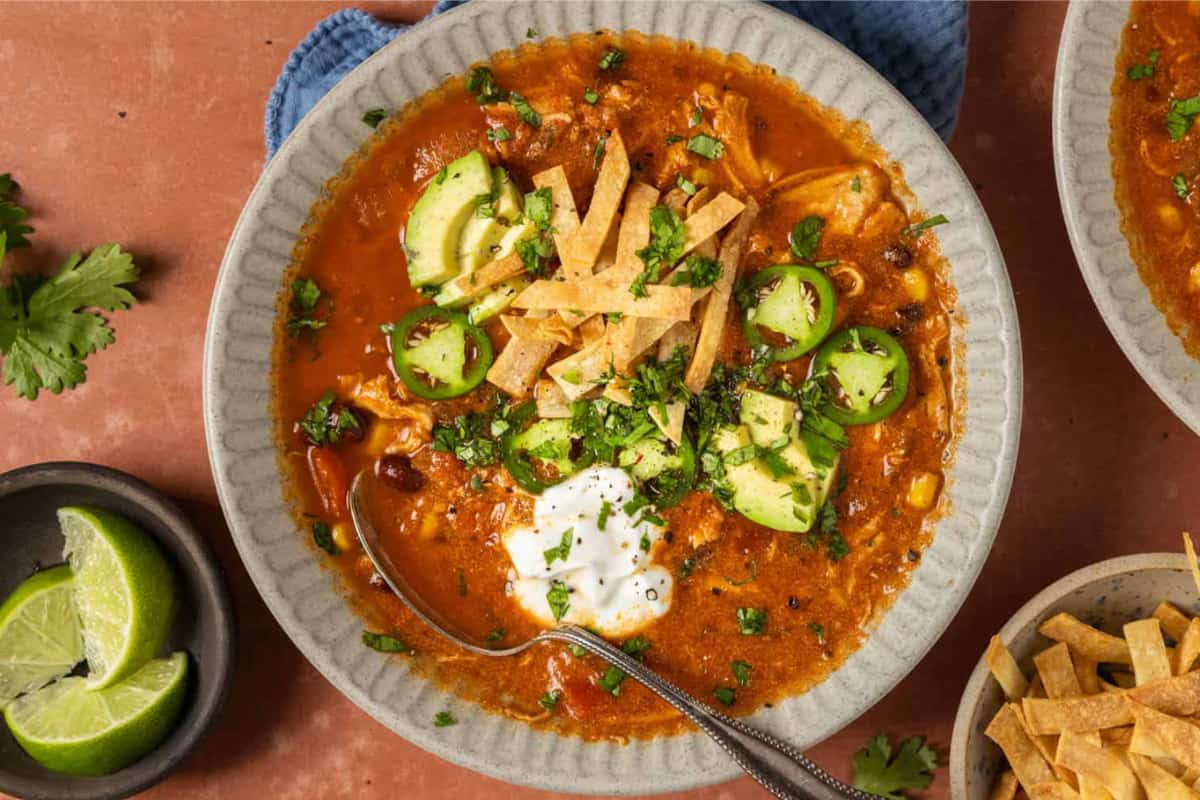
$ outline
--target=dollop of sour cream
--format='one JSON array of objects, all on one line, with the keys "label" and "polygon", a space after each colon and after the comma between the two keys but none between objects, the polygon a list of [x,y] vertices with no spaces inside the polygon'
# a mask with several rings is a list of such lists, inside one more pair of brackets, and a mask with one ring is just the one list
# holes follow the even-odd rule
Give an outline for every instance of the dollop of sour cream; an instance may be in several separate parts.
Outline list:
[{"label": "dollop of sour cream", "polygon": [[554,625],[556,606],[563,621],[591,627],[606,635],[617,636],[633,633],[669,611],[674,583],[670,572],[652,561],[655,545],[663,536],[665,528],[645,518],[648,508],[626,513],[625,507],[637,494],[631,477],[623,470],[611,467],[590,468],[550,488],[535,501],[532,525],[512,528],[501,536],[514,566],[509,575],[511,596],[536,620],[547,627]]}]

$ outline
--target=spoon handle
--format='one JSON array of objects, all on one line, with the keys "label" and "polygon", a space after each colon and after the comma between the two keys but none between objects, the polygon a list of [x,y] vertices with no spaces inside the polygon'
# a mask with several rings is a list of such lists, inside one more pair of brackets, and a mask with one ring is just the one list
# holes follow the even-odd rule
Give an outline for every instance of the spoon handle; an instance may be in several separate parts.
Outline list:
[{"label": "spoon handle", "polygon": [[875,796],[847,786],[829,775],[791,746],[736,719],[731,718],[700,702],[656,674],[639,661],[590,631],[576,626],[562,626],[544,632],[539,638],[556,640],[576,645],[604,659],[650,689],[686,716],[719,744],[740,767],[776,797],[785,800],[869,800]]}]

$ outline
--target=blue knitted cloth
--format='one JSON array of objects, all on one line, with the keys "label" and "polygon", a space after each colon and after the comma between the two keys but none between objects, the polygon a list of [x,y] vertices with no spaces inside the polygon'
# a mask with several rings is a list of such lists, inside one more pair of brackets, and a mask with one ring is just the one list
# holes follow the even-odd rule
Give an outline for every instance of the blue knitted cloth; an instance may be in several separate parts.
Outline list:
[{"label": "blue knitted cloth", "polygon": [[[902,2],[864,0],[859,2],[774,0],[769,4],[794,15],[834,37],[872,65],[912,102],[944,140],[949,140],[956,123],[964,84],[967,48],[967,11],[965,0],[909,0]],[[410,26],[382,24],[363,11],[348,8],[325,18],[292,52],[270,96],[266,112],[265,129],[268,156],[272,156],[289,133],[318,100],[357,65]],[[461,4],[467,0],[439,0],[430,17]]]}]

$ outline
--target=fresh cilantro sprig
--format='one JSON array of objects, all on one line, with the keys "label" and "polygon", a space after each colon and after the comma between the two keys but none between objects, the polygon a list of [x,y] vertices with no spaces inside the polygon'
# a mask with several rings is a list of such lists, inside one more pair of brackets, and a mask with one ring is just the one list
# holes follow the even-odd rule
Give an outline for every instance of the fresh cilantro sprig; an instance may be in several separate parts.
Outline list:
[{"label": "fresh cilantro sprig", "polygon": [[1171,142],[1180,142],[1190,130],[1197,115],[1200,115],[1200,94],[1183,100],[1172,100],[1167,114],[1165,118],[1165,123]]},{"label": "fresh cilantro sprig", "polygon": [[904,800],[906,790],[921,790],[927,788],[933,780],[933,773],[937,765],[937,754],[926,745],[921,737],[912,737],[902,742],[894,757],[887,735],[882,733],[869,740],[866,746],[853,757],[854,787],[890,800]]},{"label": "fresh cilantro sprig", "polygon": [[1140,63],[1130,66],[1127,71],[1127,77],[1132,80],[1140,80],[1154,77],[1156,72],[1156,67],[1160,57],[1160,52],[1157,50],[1151,50],[1148,55],[1147,63]]},{"label": "fresh cilantro sprig", "polygon": [[[25,235],[33,232],[33,228],[24,223],[29,213],[11,198],[20,188],[18,183],[12,178],[10,173],[2,173],[0,177],[0,234],[5,234],[8,248],[13,249],[30,245]],[[2,261],[2,251],[0,251],[0,261]]]},{"label": "fresh cilantro sprig", "polygon": [[658,282],[665,268],[673,266],[681,257],[686,236],[686,230],[683,222],[674,210],[666,206],[656,206],[650,213],[650,241],[647,247],[637,251],[636,255],[643,261],[644,269],[631,284],[630,291],[635,298],[642,298],[649,296],[645,285]]},{"label": "fresh cilantro sprig", "polygon": [[[13,274],[7,286],[0,286],[0,355],[4,356],[2,378],[5,385],[15,385],[18,396],[35,400],[42,388],[56,394],[66,388],[71,389],[86,380],[85,358],[90,354],[107,347],[115,341],[115,335],[102,316],[86,309],[113,311],[127,308],[135,302],[134,297],[124,286],[137,280],[138,272],[130,255],[122,251],[119,245],[112,243],[98,246],[84,260],[79,253],[72,253],[52,278],[29,274]],[[0,264],[6,253],[8,229],[0,231]],[[18,225],[17,230],[29,231],[28,226]]]}]

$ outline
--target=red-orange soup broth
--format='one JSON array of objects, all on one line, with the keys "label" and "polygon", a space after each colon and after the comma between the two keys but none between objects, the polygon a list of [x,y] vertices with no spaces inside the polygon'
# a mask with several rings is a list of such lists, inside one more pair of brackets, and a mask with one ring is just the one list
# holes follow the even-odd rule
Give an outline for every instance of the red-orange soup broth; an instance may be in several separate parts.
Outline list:
[{"label": "red-orange soup broth", "polygon": [[[586,738],[652,737],[683,730],[682,717],[631,680],[613,690],[606,663],[546,644],[505,660],[471,655],[426,628],[390,593],[354,540],[344,505],[347,480],[361,470],[378,470],[382,438],[404,453],[409,492],[381,486],[372,495],[372,515],[389,551],[427,598],[465,629],[512,644],[534,635],[540,626],[505,593],[512,566],[501,537],[508,526],[528,521],[535,500],[511,479],[500,461],[475,468],[429,445],[433,425],[450,425],[468,410],[493,408],[496,392],[486,381],[461,398],[426,402],[412,395],[396,380],[386,327],[429,299],[410,287],[401,239],[414,201],[445,165],[475,148],[506,169],[522,192],[530,191],[534,173],[562,164],[581,216],[588,208],[598,168],[597,143],[606,132],[619,130],[629,154],[632,177],[669,193],[685,173],[694,184],[762,205],[736,269],[742,278],[770,265],[796,261],[788,240],[799,215],[783,198],[787,177],[866,165],[884,188],[860,224],[840,226],[835,202],[818,250],[838,291],[836,328],[865,324],[888,331],[902,345],[910,364],[908,392],[900,408],[880,422],[846,427],[849,444],[840,454],[841,491],[828,502],[836,516],[807,534],[778,532],[725,508],[707,491],[695,489],[680,503],[660,512],[668,531],[652,556],[676,578],[670,610],[637,632],[651,646],[640,654],[649,666],[706,702],[730,701],[729,712],[742,715],[819,683],[854,651],[908,581],[947,503],[940,494],[957,435],[953,347],[954,296],[933,234],[905,229],[921,219],[896,167],[867,138],[865,127],[846,123],[764,69],[686,45],[628,35],[583,37],[529,46],[491,61],[496,84],[523,95],[542,117],[539,129],[522,122],[509,102],[480,104],[459,77],[404,110],[332,181],[313,215],[285,283],[310,278],[323,292],[313,312],[324,327],[288,331],[298,309],[287,291],[279,313],[273,400],[281,455],[303,536],[317,523],[331,527],[314,554],[339,571],[364,614],[364,628],[402,640],[413,667],[495,712]],[[334,443],[315,447],[297,423],[331,389],[362,426]],[[730,302],[717,360],[731,370],[752,362],[735,302]],[[706,130],[724,143],[724,156],[711,160],[688,150],[682,140]],[[766,377],[805,380],[811,354],[767,367]],[[766,625],[754,636],[743,632],[737,609],[763,611]],[[495,317],[484,325],[499,353],[509,336]],[[611,70],[598,65],[612,45],[625,57]],[[512,136],[502,142],[487,134],[502,126]],[[740,119],[719,114],[741,108]]]}]

